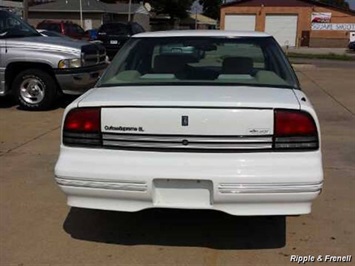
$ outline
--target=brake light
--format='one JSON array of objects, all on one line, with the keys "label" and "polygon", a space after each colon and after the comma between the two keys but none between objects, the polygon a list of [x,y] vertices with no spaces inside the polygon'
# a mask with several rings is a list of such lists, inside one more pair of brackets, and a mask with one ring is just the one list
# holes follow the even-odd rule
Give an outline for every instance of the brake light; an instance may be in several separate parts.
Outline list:
[{"label": "brake light", "polygon": [[100,108],[78,108],[70,111],[66,116],[63,128],[63,144],[70,146],[101,146],[102,141],[101,138],[101,117],[101,112]]},{"label": "brake light", "polygon": [[297,111],[293,111],[275,110],[275,135],[278,136],[301,135],[309,135],[316,134],[317,132],[316,126],[312,117],[308,113]]},{"label": "brake light", "polygon": [[69,112],[66,117],[64,126],[64,130],[68,131],[85,132],[99,132],[100,130],[100,109],[98,108],[77,108],[79,109],[74,109]]},{"label": "brake light", "polygon": [[310,114],[306,112],[302,111],[294,110],[275,110],[274,121],[275,126],[274,129],[274,149],[310,149],[314,150],[319,148],[319,144],[317,127],[314,120]]}]

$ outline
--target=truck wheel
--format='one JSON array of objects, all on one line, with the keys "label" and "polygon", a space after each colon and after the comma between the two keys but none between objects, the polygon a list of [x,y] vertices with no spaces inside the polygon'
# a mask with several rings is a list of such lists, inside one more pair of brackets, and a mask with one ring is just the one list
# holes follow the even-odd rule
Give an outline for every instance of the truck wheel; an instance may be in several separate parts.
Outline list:
[{"label": "truck wheel", "polygon": [[14,80],[12,88],[16,95],[19,102],[20,106],[28,110],[45,110],[51,107],[56,99],[57,91],[57,85],[53,77],[47,73],[41,70],[35,69],[29,69],[19,73]]}]

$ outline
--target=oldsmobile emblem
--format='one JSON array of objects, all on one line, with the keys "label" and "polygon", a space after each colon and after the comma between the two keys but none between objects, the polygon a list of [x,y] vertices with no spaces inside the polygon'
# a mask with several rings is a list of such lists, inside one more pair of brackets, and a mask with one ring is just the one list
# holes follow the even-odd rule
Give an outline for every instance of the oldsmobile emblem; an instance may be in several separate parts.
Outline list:
[{"label": "oldsmobile emblem", "polygon": [[182,126],[188,126],[189,124],[189,117],[187,116],[182,116],[182,121],[181,119],[182,123]]}]

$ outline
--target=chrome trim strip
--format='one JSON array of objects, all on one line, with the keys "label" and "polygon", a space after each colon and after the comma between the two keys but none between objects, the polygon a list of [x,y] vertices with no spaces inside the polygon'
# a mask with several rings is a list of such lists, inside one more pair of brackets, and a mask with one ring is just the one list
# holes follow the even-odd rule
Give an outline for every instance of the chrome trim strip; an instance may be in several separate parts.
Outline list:
[{"label": "chrome trim strip", "polygon": [[272,149],[272,143],[258,144],[250,143],[252,144],[234,143],[204,143],[190,142],[185,146],[181,140],[181,143],[163,142],[154,142],[150,143],[144,142],[134,142],[116,141],[112,141],[104,140],[102,144],[105,146],[124,147],[145,148],[169,148],[175,149],[173,148],[196,149]]},{"label": "chrome trim strip", "polygon": [[176,148],[191,149],[209,149],[213,150],[224,149],[272,149],[272,136],[195,136],[173,136],[165,135],[161,136],[157,135],[151,135],[143,136],[145,135],[103,134],[103,146],[134,148],[161,148],[172,149]]},{"label": "chrome trim strip", "polygon": [[237,137],[239,136],[231,137],[217,137],[209,136],[203,137],[183,136],[179,137],[163,136],[144,136],[140,135],[138,136],[130,135],[124,136],[126,135],[103,134],[103,140],[132,141],[146,141],[169,142],[181,142],[186,139],[191,142],[226,142],[230,143],[231,142],[242,143],[246,142],[261,143],[265,143],[272,142],[272,137]]},{"label": "chrome trim strip", "polygon": [[297,193],[316,192],[320,192],[323,186],[323,182],[318,183],[285,183],[263,184],[235,184],[231,183],[219,184],[218,189],[220,193],[225,194],[234,194],[257,193]]},{"label": "chrome trim strip", "polygon": [[149,189],[146,183],[133,182],[109,181],[103,181],[81,180],[76,180],[59,178],[55,178],[58,185],[63,186],[77,187],[90,188],[100,189],[117,190],[121,191],[140,192],[145,192]]}]

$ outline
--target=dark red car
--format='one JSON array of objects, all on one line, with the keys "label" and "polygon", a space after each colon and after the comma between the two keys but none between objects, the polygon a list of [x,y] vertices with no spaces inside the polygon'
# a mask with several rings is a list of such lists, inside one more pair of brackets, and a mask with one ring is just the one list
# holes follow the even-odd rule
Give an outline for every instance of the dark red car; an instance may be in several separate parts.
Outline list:
[{"label": "dark red car", "polygon": [[37,29],[42,29],[57,32],[59,33],[75,39],[84,40],[89,40],[89,37],[87,33],[78,25],[72,22],[68,21],[58,21],[44,20],[37,25]]}]

